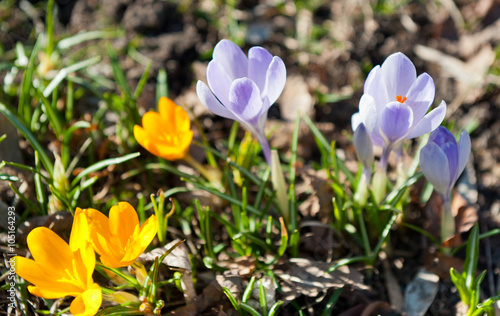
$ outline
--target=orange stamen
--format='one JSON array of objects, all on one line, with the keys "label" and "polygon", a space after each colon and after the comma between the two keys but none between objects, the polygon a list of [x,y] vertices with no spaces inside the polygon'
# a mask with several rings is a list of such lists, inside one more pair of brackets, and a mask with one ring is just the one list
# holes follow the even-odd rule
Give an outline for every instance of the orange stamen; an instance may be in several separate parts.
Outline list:
[{"label": "orange stamen", "polygon": [[407,99],[407,97],[405,96],[403,97],[399,95],[397,97],[396,95],[396,100],[401,103],[404,103]]}]

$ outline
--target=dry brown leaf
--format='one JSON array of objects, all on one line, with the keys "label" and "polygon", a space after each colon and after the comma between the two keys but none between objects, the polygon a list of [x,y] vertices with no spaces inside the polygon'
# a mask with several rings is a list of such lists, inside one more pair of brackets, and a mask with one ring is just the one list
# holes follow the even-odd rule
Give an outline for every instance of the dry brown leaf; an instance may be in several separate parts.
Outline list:
[{"label": "dry brown leaf", "polygon": [[370,288],[363,283],[363,276],[355,270],[347,266],[343,266],[331,273],[326,272],[331,265],[323,262],[319,262],[301,258],[294,258],[282,265],[276,267],[275,274],[280,281],[283,293],[281,299],[287,304],[301,295],[305,295],[309,297],[316,297],[320,292],[324,292],[331,288],[342,288],[347,285],[359,290],[367,290]]},{"label": "dry brown leaf", "polygon": [[[168,266],[170,269],[182,272],[181,283],[187,304],[193,303],[196,298],[196,294],[192,278],[192,271],[190,262],[188,249],[186,245],[182,243],[172,250],[164,259],[162,263]],[[143,261],[154,261],[156,258],[161,256],[181,240],[176,239],[161,248],[156,248],[149,252],[141,254],[142,255],[138,258]]]}]

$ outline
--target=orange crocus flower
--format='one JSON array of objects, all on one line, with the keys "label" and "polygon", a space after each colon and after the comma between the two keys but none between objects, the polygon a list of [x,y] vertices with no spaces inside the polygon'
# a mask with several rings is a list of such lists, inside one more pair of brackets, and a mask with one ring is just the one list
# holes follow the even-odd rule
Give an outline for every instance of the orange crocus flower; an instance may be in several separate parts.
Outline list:
[{"label": "orange crocus flower", "polygon": [[158,104],[159,112],[149,111],[142,117],[142,127],[134,125],[134,134],[135,138],[140,145],[153,154],[157,156],[171,161],[185,158],[187,156],[189,147],[193,137],[193,133],[190,129],[191,122],[188,115],[184,109],[176,104],[169,98],[161,97]]},{"label": "orange crocus flower", "polygon": [[28,286],[29,292],[36,296],[48,299],[53,299],[69,296],[75,297],[70,306],[70,312],[74,315],[79,316],[96,315],[102,303],[102,292],[100,286],[92,280],[92,275],[96,262],[95,253],[88,239],[89,233],[86,218],[78,209],[75,215],[70,237],[69,246],[64,240],[51,230],[45,227],[37,227],[30,232],[27,238],[27,243],[34,260],[18,256],[14,257],[15,270],[17,274],[34,285]]},{"label": "orange crocus flower", "polygon": [[157,232],[158,226],[158,220],[154,214],[145,222],[140,227],[138,216],[136,211],[128,202],[120,202],[119,204],[112,207],[109,213],[109,218],[100,212],[94,209],[87,209],[83,210],[89,223],[90,231],[90,240],[96,252],[100,254],[100,259],[103,265],[113,268],[125,267],[134,263],[152,241]]}]

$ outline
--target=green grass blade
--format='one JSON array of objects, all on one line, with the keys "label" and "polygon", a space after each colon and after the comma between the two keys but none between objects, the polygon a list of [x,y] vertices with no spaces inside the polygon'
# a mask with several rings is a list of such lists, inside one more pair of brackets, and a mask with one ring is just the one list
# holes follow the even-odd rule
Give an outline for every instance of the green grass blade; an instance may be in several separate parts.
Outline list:
[{"label": "green grass blade", "polygon": [[[37,94],[38,94],[42,103],[42,110],[45,114],[47,117],[54,131],[57,138],[59,138],[63,132],[63,129],[61,121],[59,114],[56,109],[52,106],[47,98],[43,96],[43,94],[38,90],[37,89]],[[56,99],[56,95],[54,93],[54,99]]]},{"label": "green grass blade", "polygon": [[141,154],[137,152],[138,153],[132,153],[121,157],[115,158],[111,158],[100,161],[88,167],[78,174],[73,180],[71,184],[71,187],[75,187],[76,184],[82,179],[89,174],[107,167],[107,166],[119,164],[137,157]]},{"label": "green grass blade", "polygon": [[82,33],[77,34],[63,39],[58,42],[57,47],[60,51],[61,50],[67,49],[79,44],[83,43],[87,41],[98,39],[106,39],[118,37],[123,36],[125,32],[120,30],[118,31],[93,31]]},{"label": "green grass blade", "polygon": [[249,313],[250,315],[255,316],[261,316],[261,314],[250,305],[247,304],[242,302],[241,304],[240,302],[241,309]]},{"label": "green grass blade", "polygon": [[255,276],[252,276],[247,286],[242,295],[242,303],[247,303],[250,298],[253,291],[255,282],[256,280]]},{"label": "green grass blade", "polygon": [[277,311],[279,307],[281,307],[284,303],[283,301],[279,301],[274,304],[273,305],[269,311],[268,316],[274,316]]},{"label": "green grass blade", "polygon": [[0,113],[6,116],[13,125],[24,135],[36,152],[38,152],[40,160],[43,165],[45,169],[49,174],[50,178],[52,178],[53,172],[53,165],[51,161],[45,151],[45,148],[40,144],[36,138],[31,132],[18,118],[14,113],[14,112],[10,110],[8,106],[0,102]]},{"label": "green grass blade", "polygon": [[134,101],[135,100],[137,100],[141,94],[149,78],[149,74],[152,66],[152,62],[149,62],[147,65],[145,70],[139,81],[133,96]]},{"label": "green grass blade", "polygon": [[43,92],[43,96],[47,98],[59,85],[68,75],[72,73],[80,70],[97,63],[101,60],[101,56],[96,56],[80,62],[79,62],[65,68],[61,69],[58,73],[45,89]]},{"label": "green grass blade", "polygon": [[158,104],[160,98],[163,97],[168,97],[169,93],[168,92],[168,87],[167,74],[166,70],[162,68],[162,69],[159,70],[157,78],[156,93],[156,103]]},{"label": "green grass blade", "polygon": [[129,86],[127,82],[125,74],[122,67],[121,66],[116,53],[111,44],[108,44],[107,47],[108,56],[109,56],[112,68],[114,78],[121,89],[125,94],[127,99],[129,100],[132,98],[132,94]]},{"label": "green grass blade", "polygon": [[19,97],[18,112],[19,116],[24,123],[29,125],[32,114],[31,113],[31,99],[30,92],[32,85],[33,80],[33,76],[35,69],[35,63],[40,47],[41,37],[39,37],[34,46],[29,60],[28,66],[24,74],[22,84],[21,92]]},{"label": "green grass blade", "polygon": [[[329,143],[324,136],[319,130],[311,119],[307,116],[303,116],[303,118],[306,123],[315,137],[326,151],[331,154],[332,154],[332,150],[330,145]],[[339,168],[345,175],[350,183],[353,184],[356,182],[355,177],[349,170],[341,159],[337,159],[337,163]]]},{"label": "green grass blade", "polygon": [[466,259],[464,265],[464,269],[462,274],[465,280],[465,284],[467,288],[471,291],[474,280],[476,274],[476,270],[477,262],[479,255],[479,229],[477,223],[473,227],[469,236],[466,251]]}]

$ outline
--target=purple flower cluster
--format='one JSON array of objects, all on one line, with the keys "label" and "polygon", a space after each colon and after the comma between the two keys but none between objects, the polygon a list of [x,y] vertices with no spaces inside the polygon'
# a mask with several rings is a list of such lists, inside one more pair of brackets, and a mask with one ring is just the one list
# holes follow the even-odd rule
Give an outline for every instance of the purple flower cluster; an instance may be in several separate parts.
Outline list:
[{"label": "purple flower cluster", "polygon": [[248,53],[248,58],[237,45],[228,40],[222,40],[214,47],[213,58],[209,63],[207,70],[207,85],[199,80],[197,84],[197,94],[203,105],[212,112],[220,116],[234,120],[239,122],[255,135],[262,147],[267,163],[271,165],[270,147],[264,131],[268,111],[283,91],[286,80],[286,69],[284,63],[279,57],[271,55],[268,51],[261,47],[251,47]]},{"label": "purple flower cluster", "polygon": [[431,132],[439,126],[445,117],[446,109],[446,104],[443,100],[438,107],[427,113],[434,100],[435,88],[432,78],[425,72],[417,77],[415,67],[408,57],[401,53],[396,53],[389,56],[381,66],[374,67],[370,72],[364,84],[364,91],[359,104],[359,111],[352,116],[352,127],[355,132],[360,123],[364,124],[371,136],[374,144],[383,147],[383,152],[380,163],[381,167],[385,169],[390,151],[404,140],[414,138]]}]

